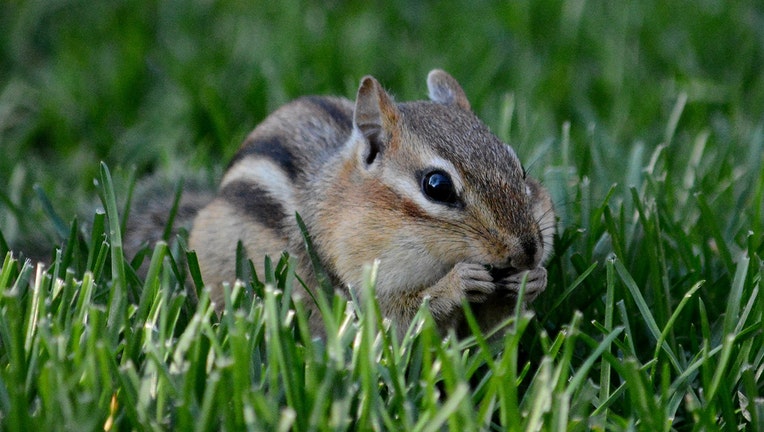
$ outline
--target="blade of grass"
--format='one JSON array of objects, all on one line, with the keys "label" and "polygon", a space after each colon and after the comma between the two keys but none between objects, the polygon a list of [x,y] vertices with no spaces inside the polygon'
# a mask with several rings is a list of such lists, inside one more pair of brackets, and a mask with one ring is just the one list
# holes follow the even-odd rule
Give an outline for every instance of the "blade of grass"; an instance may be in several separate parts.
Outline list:
[{"label": "blade of grass", "polygon": [[68,230],[67,225],[57,212],[55,210],[53,205],[43,189],[40,185],[35,185],[34,190],[42,206],[45,213],[51,221],[60,239],[67,238]]},{"label": "blade of grass", "polygon": [[451,416],[458,410],[459,406],[468,396],[468,387],[464,384],[460,384],[441,407],[437,411],[434,416],[423,424],[421,423],[417,427],[415,426],[414,431],[429,432],[433,432],[441,430]]},{"label": "blade of grass", "polygon": [[313,267],[319,287],[322,291],[325,299],[331,298],[334,292],[334,288],[325,269],[324,269],[320,259],[316,253],[313,245],[311,236],[305,224],[300,215],[296,213],[295,216],[297,223],[301,231],[305,246]]},{"label": "blade of grass", "polygon": [[[650,309],[635,282],[621,262],[617,259],[614,263],[616,270],[622,281],[626,286],[637,306],[653,340],[658,341],[661,339],[661,333],[653,316]],[[668,357],[677,372],[681,372],[681,366],[675,354],[665,341],[659,345]]]},{"label": "blade of grass", "polygon": [[713,239],[715,249],[730,274],[734,273],[734,261],[718,222],[718,218],[708,204],[703,193],[696,193],[695,196],[700,212],[700,218],[699,222],[707,233],[707,236]]},{"label": "blade of grass", "polygon": [[128,174],[127,187],[127,191],[125,199],[125,203],[123,209],[123,215],[121,228],[122,232],[127,232],[127,223],[129,219],[130,215],[133,197],[136,181],[136,172],[135,167],[131,167]]},{"label": "blade of grass", "polygon": [[[606,261],[606,284],[605,307],[604,330],[608,333],[613,332],[614,301],[615,303],[614,292],[615,281],[614,272],[614,260],[612,257]],[[604,401],[608,400],[610,396],[609,394],[611,385],[610,380],[611,370],[608,362],[602,362],[600,372],[600,385],[599,400]],[[610,352],[610,345],[604,347],[604,351]],[[602,415],[607,419],[607,410]]]},{"label": "blade of grass", "polygon": [[597,266],[598,262],[594,262],[582,273],[577,277],[563,293],[558,296],[553,304],[545,314],[542,326],[546,321],[554,316],[553,312],[566,302],[567,298],[581,285]]},{"label": "blade of grass", "polygon": [[705,399],[710,402],[714,400],[721,384],[722,380],[726,374],[728,365],[733,351],[735,337],[731,334],[727,334],[724,338],[722,344],[720,357],[711,382],[706,393],[704,395]]},{"label": "blade of grass", "polygon": [[92,224],[90,241],[88,247],[88,256],[86,264],[86,269],[95,273],[94,268],[95,263],[103,245],[103,241],[105,237],[105,212],[99,208],[94,215]]},{"label": "blade of grass", "polygon": [[616,327],[595,349],[587,358],[568,382],[565,391],[566,395],[569,399],[587,378],[589,371],[597,359],[609,348],[611,343],[622,333],[623,329],[622,327]]},{"label": "blade of grass", "polygon": [[126,319],[127,305],[126,288],[126,275],[124,265],[125,261],[122,246],[122,240],[120,222],[116,204],[116,198],[110,172],[105,163],[101,163],[100,178],[102,189],[103,201],[109,226],[109,240],[111,247],[112,286],[109,301],[109,310],[108,325],[111,332],[112,343],[116,346],[122,326]]},{"label": "blade of grass", "polygon": [[743,255],[739,259],[732,283],[731,289],[727,301],[723,324],[724,334],[728,335],[734,333],[739,321],[740,308],[743,303],[743,294],[750,261],[749,257]]},{"label": "blade of grass", "polygon": [[[674,330],[674,326],[681,312],[692,297],[703,285],[705,281],[699,281],[685,294],[666,324],[657,341],[653,357],[658,359],[659,353],[668,334]],[[651,379],[655,378],[656,369],[655,365],[650,373]]]},{"label": "blade of grass", "polygon": [[194,283],[195,289],[188,287],[187,292],[189,292],[189,297],[196,304],[201,296],[201,292],[204,287],[204,283],[202,277],[197,255],[195,251],[189,249],[187,244],[180,236],[178,239],[181,249],[186,254],[186,261],[191,279]]},{"label": "blade of grass", "polygon": [[165,226],[163,231],[162,238],[165,242],[169,242],[172,235],[174,223],[179,207],[180,200],[183,192],[183,188],[184,182],[182,178],[177,183],[171,207],[169,212],[168,219]]},{"label": "blade of grass", "polygon": [[30,309],[27,315],[26,328],[24,339],[25,343],[24,349],[27,353],[31,351],[31,345],[34,340],[34,335],[36,331],[40,316],[47,316],[45,303],[46,303],[48,290],[45,282],[51,279],[44,273],[42,264],[36,265],[36,273],[33,286],[31,300]]}]

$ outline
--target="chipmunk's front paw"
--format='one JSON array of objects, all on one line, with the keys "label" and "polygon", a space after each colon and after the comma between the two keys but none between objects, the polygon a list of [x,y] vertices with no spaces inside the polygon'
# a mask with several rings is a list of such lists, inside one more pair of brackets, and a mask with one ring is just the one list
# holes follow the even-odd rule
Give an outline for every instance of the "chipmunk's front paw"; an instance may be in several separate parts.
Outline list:
[{"label": "chipmunk's front paw", "polygon": [[478,303],[483,302],[496,290],[496,286],[490,273],[482,265],[460,262],[439,281],[434,285],[426,290],[423,294],[430,298],[430,307],[434,316],[451,314],[455,310],[461,307],[463,298],[472,303]]},{"label": "chipmunk's front paw", "polygon": [[522,271],[508,276],[497,283],[500,289],[509,291],[509,295],[517,296],[521,288],[523,279],[527,273],[526,287],[523,300],[526,302],[532,302],[541,293],[545,290],[547,283],[547,270],[541,266],[529,271]]},{"label": "chipmunk's front paw", "polygon": [[489,271],[485,269],[483,265],[467,263],[457,263],[454,268],[448,275],[453,275],[455,286],[470,303],[480,303],[485,301],[491,293],[495,292],[496,286]]}]

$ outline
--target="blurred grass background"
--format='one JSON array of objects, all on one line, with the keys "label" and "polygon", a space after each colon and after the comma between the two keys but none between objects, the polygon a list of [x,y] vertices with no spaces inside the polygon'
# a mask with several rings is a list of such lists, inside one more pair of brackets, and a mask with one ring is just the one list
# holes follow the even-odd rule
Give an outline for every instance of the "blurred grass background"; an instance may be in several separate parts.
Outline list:
[{"label": "blurred grass background", "polygon": [[[93,181],[101,159],[114,168],[134,169],[138,179],[156,173],[173,176],[198,177],[212,185],[246,133],[274,108],[302,94],[339,94],[352,98],[361,76],[372,73],[401,100],[426,97],[425,74],[434,67],[445,68],[462,83],[477,113],[502,137],[515,146],[533,174],[553,183],[588,178],[590,197],[556,195],[563,226],[577,223],[568,207],[602,201],[612,184],[619,184],[615,198],[630,202],[627,186],[639,186],[654,148],[668,141],[664,161],[669,183],[692,181],[688,192],[704,191],[723,221],[726,238],[741,240],[746,230],[761,226],[761,206],[746,174],[761,167],[764,114],[764,4],[756,1],[622,1],[549,0],[533,1],[356,2],[138,1],[2,1],[0,25],[0,228],[11,245],[60,241],[32,186],[38,184],[66,221],[94,201]],[[701,159],[688,172],[689,156],[702,139]],[[547,168],[563,166],[565,174],[549,179]]]}]

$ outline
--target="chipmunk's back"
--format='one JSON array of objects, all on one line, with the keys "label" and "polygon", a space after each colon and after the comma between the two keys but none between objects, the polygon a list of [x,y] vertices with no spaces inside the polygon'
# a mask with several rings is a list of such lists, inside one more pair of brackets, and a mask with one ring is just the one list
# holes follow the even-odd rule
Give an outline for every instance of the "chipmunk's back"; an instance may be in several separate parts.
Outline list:
[{"label": "chipmunk's back", "polygon": [[288,221],[294,221],[294,214],[302,212],[297,195],[301,187],[318,173],[325,162],[334,156],[347,140],[352,130],[353,103],[348,100],[334,97],[311,96],[300,98],[280,108],[266,118],[247,138],[230,163],[223,178],[216,198],[213,203],[201,211],[195,221],[190,241],[192,247],[197,250],[206,285],[213,286],[232,279],[222,277],[230,274],[235,265],[233,251],[241,240],[249,256],[261,258],[254,262],[257,270],[262,271],[262,256],[278,257],[286,248],[290,240]]},{"label": "chipmunk's back", "polygon": [[309,173],[345,143],[352,130],[353,105],[349,100],[335,97],[313,96],[300,98],[278,109],[264,120],[247,138],[237,153],[229,164],[221,186],[224,187],[229,182],[248,178],[258,170],[252,170],[249,165],[256,161],[269,162],[291,181],[301,181],[305,173]]}]

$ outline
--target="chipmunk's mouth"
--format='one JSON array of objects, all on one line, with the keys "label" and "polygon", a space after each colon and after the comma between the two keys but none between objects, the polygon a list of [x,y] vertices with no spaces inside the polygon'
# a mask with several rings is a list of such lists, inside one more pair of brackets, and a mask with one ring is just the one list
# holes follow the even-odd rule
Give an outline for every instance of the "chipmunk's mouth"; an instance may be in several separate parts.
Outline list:
[{"label": "chipmunk's mouth", "polygon": [[505,267],[501,268],[490,265],[485,265],[486,270],[488,270],[494,282],[500,281],[518,272],[518,269],[511,267]]}]

